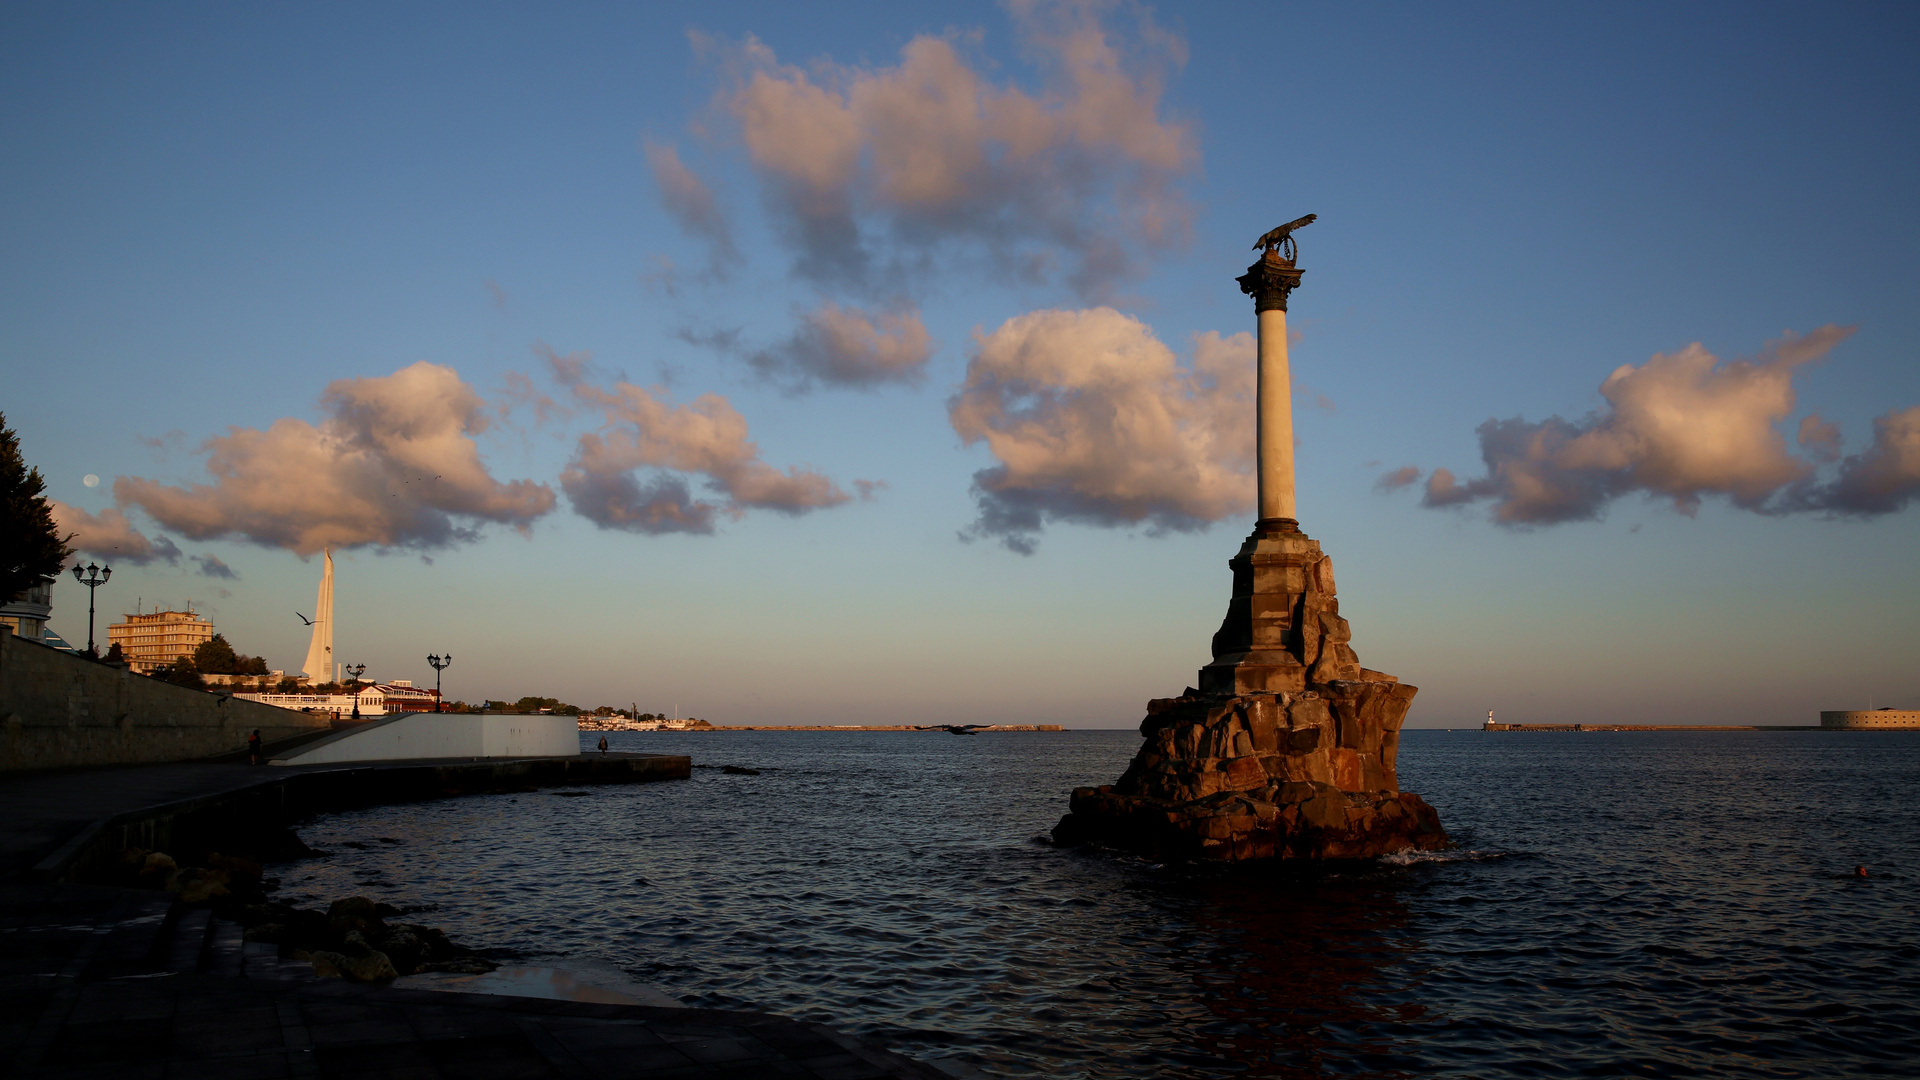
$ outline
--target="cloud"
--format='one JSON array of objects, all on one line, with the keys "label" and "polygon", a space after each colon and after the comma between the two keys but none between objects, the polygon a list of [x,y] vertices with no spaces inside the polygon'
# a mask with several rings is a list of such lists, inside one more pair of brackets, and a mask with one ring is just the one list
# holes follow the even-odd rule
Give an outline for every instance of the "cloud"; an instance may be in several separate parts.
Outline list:
[{"label": "cloud", "polygon": [[995,537],[1011,550],[1029,555],[1048,520],[1117,527],[1147,524],[1152,532],[1198,529],[1251,507],[1253,496],[1255,343],[1251,334],[1196,334],[1191,369],[1178,366],[1174,354],[1139,320],[1104,307],[1085,310],[1041,310],[1009,320],[990,334],[977,334],[965,386],[949,403],[949,420],[966,445],[984,441],[999,464],[974,474],[973,489],[980,515],[962,534],[964,539]]},{"label": "cloud", "polygon": [[727,263],[739,262],[740,256],[733,239],[730,226],[710,186],[681,161],[676,146],[647,141],[644,150],[663,204],[686,233],[709,243],[711,258],[711,272],[717,277]]},{"label": "cloud", "polygon": [[770,48],[751,38],[723,52],[728,81],[715,102],[738,134],[799,275],[824,284],[896,288],[899,274],[952,268],[955,256],[978,256],[997,275],[1035,283],[1061,278],[1082,297],[1104,298],[1116,283],[1138,274],[1140,256],[1185,243],[1192,211],[1177,185],[1199,162],[1192,126],[1161,114],[1165,73],[1186,60],[1183,42],[1159,30],[1141,10],[1131,36],[1104,27],[1095,4],[1018,4],[1013,9],[1023,46],[1040,70],[1043,87],[1036,93],[992,80],[963,56],[956,37],[917,36],[903,47],[897,67],[875,68],[820,64],[809,70],[780,62]]},{"label": "cloud", "polygon": [[491,305],[498,311],[505,311],[508,305],[510,297],[506,290],[494,279],[490,278],[483,281],[483,286],[489,295]]},{"label": "cloud", "polygon": [[800,326],[788,340],[775,347],[748,355],[748,363],[765,377],[783,382],[796,391],[807,389],[816,382],[839,387],[872,388],[889,383],[915,385],[923,380],[934,345],[917,311],[909,310],[878,314],[829,302],[800,317]]},{"label": "cloud", "polygon": [[[845,503],[852,498],[823,474],[795,466],[781,472],[761,459],[744,418],[721,396],[707,393],[688,405],[676,406],[648,389],[619,381],[610,392],[586,385],[574,385],[575,398],[602,411],[606,423],[599,431],[580,435],[574,456],[561,475],[561,485],[575,511],[602,528],[653,534],[674,532],[711,533],[719,516],[739,519],[751,508],[796,515]],[[699,475],[718,501],[696,499],[685,474]],[[639,470],[659,470],[643,479]]]},{"label": "cloud", "polygon": [[142,566],[159,560],[176,566],[182,555],[178,547],[164,535],[150,539],[136,528],[121,511],[109,507],[97,515],[50,498],[48,503],[59,532],[63,535],[72,534],[71,544],[76,550],[106,560]]},{"label": "cloud", "polygon": [[1384,474],[1376,481],[1375,488],[1385,491],[1397,490],[1419,481],[1421,471],[1417,466],[1407,465]]},{"label": "cloud", "polygon": [[1871,516],[1896,512],[1912,501],[1920,500],[1920,405],[1875,418],[1873,444],[1862,454],[1850,456],[1842,464],[1835,480],[1806,494],[1800,501],[1803,506],[1851,516]]},{"label": "cloud", "polygon": [[498,523],[524,530],[555,505],[550,487],[528,480],[496,481],[481,460],[475,436],[488,429],[487,405],[452,368],[420,362],[383,377],[338,380],[330,385],[320,401],[326,416],[317,426],[292,417],[275,421],[266,431],[236,427],[204,444],[214,483],[175,487],[136,477],[116,478],[113,491],[119,506],[138,506],[163,525],[195,539],[238,538],[307,555],[328,547],[376,546],[429,549],[475,540],[484,524]]},{"label": "cloud", "polygon": [[1840,458],[1841,433],[1838,425],[1820,418],[1817,414],[1810,414],[1802,419],[1796,439],[1797,443],[1819,462],[1830,463]]},{"label": "cloud", "polygon": [[[1493,520],[1505,525],[1523,526],[1598,519],[1612,500],[1634,492],[1670,499],[1677,510],[1691,516],[1706,496],[1722,495],[1741,508],[1769,513],[1804,502],[1815,466],[1791,453],[1779,426],[1794,409],[1793,374],[1852,334],[1855,328],[1827,325],[1801,337],[1790,333],[1754,359],[1722,362],[1697,343],[1673,354],[1655,354],[1644,366],[1622,365],[1599,387],[1608,407],[1578,422],[1552,417],[1534,424],[1521,418],[1485,421],[1477,430],[1486,473],[1464,482],[1447,469],[1436,469],[1428,478],[1423,506],[1442,507],[1491,500]],[[1799,431],[1803,445],[1837,447],[1838,432],[1815,417]]]},{"label": "cloud", "polygon": [[215,556],[208,555],[191,557],[194,562],[198,564],[200,574],[205,577],[231,580],[236,580],[239,576],[224,561]]}]

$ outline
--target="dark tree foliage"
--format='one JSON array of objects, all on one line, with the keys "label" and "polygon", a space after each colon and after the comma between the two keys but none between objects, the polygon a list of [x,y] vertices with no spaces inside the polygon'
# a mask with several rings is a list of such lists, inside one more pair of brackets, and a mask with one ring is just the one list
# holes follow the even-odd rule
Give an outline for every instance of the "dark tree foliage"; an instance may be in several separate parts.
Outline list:
[{"label": "dark tree foliage", "polygon": [[501,702],[502,708],[510,708],[526,713],[535,713],[544,709],[552,713],[566,715],[578,715],[580,710],[575,706],[563,702],[556,698],[548,697],[526,696],[509,706]]},{"label": "dark tree foliage", "polygon": [[44,494],[44,481],[36,468],[27,468],[21,455],[17,434],[5,425],[4,413],[0,413],[0,603],[11,603],[40,580],[59,575],[73,550],[64,542],[72,537],[60,536]]},{"label": "dark tree foliage", "polygon": [[191,656],[181,655],[172,664],[154,669],[151,676],[162,681],[194,689],[205,689],[205,682],[195,665]]},{"label": "dark tree foliage", "polygon": [[223,635],[215,634],[212,638],[198,646],[193,655],[194,666],[200,674],[248,675],[265,675],[270,673],[264,658],[237,653]]},{"label": "dark tree foliage", "polygon": [[206,674],[232,674],[236,672],[238,655],[222,634],[216,634],[196,648],[192,658],[195,671]]}]

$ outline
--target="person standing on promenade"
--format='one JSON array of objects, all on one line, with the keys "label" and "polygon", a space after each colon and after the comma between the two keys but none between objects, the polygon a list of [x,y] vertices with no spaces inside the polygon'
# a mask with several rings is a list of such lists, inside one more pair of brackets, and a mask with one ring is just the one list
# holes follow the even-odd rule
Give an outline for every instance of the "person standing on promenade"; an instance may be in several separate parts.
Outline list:
[{"label": "person standing on promenade", "polygon": [[609,744],[606,736],[603,733],[598,740],[598,749],[603,755],[607,753],[609,748]]},{"label": "person standing on promenade", "polygon": [[259,729],[255,729],[247,740],[250,766],[260,764],[262,741]]}]

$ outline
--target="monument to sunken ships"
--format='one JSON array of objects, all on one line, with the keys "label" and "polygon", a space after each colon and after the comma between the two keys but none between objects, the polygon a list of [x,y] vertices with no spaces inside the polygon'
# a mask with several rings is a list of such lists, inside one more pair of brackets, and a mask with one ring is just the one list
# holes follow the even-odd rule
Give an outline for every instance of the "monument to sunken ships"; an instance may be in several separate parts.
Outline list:
[{"label": "monument to sunken ships", "polygon": [[1435,811],[1417,795],[1399,791],[1395,767],[1399,731],[1417,688],[1359,665],[1347,621],[1339,615],[1331,561],[1299,527],[1296,517],[1286,315],[1289,294],[1302,280],[1292,232],[1316,220],[1310,214],[1266,233],[1254,246],[1264,253],[1237,281],[1254,300],[1258,327],[1257,413],[1258,521],[1230,564],[1233,594],[1212,646],[1213,660],[1181,697],[1150,700],[1141,731],[1146,740],[1117,784],[1074,790],[1069,812],[1052,831],[1057,844],[1102,843],[1158,860],[1232,861],[1275,858],[1365,858],[1404,850],[1437,848],[1449,843]]}]

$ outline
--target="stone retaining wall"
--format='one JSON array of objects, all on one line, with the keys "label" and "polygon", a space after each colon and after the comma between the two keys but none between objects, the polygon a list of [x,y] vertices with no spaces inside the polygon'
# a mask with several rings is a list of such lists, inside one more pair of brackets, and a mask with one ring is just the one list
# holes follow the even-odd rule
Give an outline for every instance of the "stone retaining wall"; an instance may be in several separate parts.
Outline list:
[{"label": "stone retaining wall", "polygon": [[179,687],[15,636],[9,628],[0,627],[0,772],[190,760],[245,748],[248,735],[257,728],[268,743],[330,727],[328,719],[225,696]]}]

